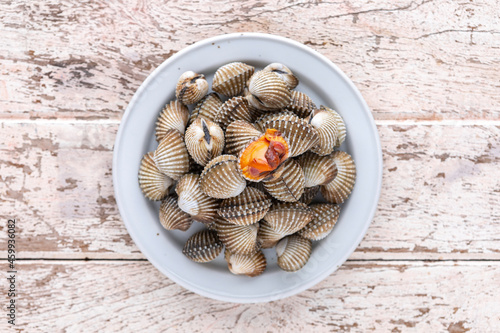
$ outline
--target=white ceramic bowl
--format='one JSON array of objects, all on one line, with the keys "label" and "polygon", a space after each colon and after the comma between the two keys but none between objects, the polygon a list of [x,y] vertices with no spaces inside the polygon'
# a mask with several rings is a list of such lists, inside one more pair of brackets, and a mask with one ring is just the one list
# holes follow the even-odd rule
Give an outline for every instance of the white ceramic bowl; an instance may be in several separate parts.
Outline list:
[{"label": "white ceramic bowl", "polygon": [[[182,286],[201,295],[219,300],[242,303],[265,302],[284,298],[298,293],[318,283],[340,267],[360,243],[374,215],[379,197],[382,174],[382,159],[379,138],[370,110],[354,85],[339,68],[326,58],[315,51],[295,41],[273,35],[253,33],[239,33],[218,36],[198,42],[182,50],[165,61],[146,79],[135,94],[124,115],[115,141],[113,164],[113,177],[116,200],[122,217],[132,238],[151,263],[165,275]],[[182,254],[182,247],[189,236],[203,227],[197,222],[186,232],[163,230],[158,219],[159,203],[148,201],[141,192],[137,178],[140,161],[144,154],[155,149],[154,129],[157,116],[165,104],[174,98],[175,85],[180,74],[188,70],[206,74],[208,81],[212,80],[213,74],[219,66],[234,61],[242,61],[260,68],[272,62],[280,62],[289,67],[301,81],[296,89],[309,95],[317,105],[323,104],[337,110],[343,117],[347,127],[347,138],[341,149],[352,155],[357,167],[356,183],[350,198],[342,205],[340,217],[332,233],[320,242],[314,242],[313,254],[304,269],[294,273],[284,272],[277,267],[275,249],[264,250],[268,263],[265,273],[255,278],[234,275],[229,272],[222,254],[213,262],[205,264],[193,263]]]}]

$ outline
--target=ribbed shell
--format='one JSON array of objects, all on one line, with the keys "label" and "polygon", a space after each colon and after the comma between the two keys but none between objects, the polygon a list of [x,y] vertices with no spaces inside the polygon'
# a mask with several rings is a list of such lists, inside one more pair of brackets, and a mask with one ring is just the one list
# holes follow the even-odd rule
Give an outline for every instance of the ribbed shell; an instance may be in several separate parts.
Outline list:
[{"label": "ribbed shell", "polygon": [[260,225],[258,233],[258,239],[261,244],[262,249],[275,247],[274,246],[278,243],[277,242],[286,236],[286,234],[284,234],[277,232],[273,229],[269,223],[264,220],[260,221]]},{"label": "ribbed shell", "polygon": [[248,103],[244,97],[238,96],[230,99],[225,102],[220,108],[215,119],[215,120],[224,130],[232,122],[236,120],[243,120],[249,122],[253,119],[248,106]]},{"label": "ribbed shell", "polygon": [[266,110],[261,110],[256,108],[250,104],[249,105],[249,111],[252,118],[252,122],[253,122],[265,114],[268,114],[268,111]]},{"label": "ribbed shell", "polygon": [[208,120],[215,121],[215,118],[219,110],[223,103],[220,98],[216,93],[209,93],[199,101],[194,108],[189,119],[189,125],[198,117],[202,117]]},{"label": "ribbed shell", "polygon": [[244,226],[237,225],[223,219],[218,219],[215,227],[217,231],[219,238],[226,247],[226,249],[234,253],[248,255],[257,252],[260,248],[260,242],[258,242],[257,237],[259,227],[258,223],[250,225]]},{"label": "ribbed shell", "polygon": [[280,112],[269,112],[260,116],[259,118],[255,120],[254,125],[256,129],[262,132],[265,132],[265,123],[272,120],[279,119],[285,116],[289,116],[286,118],[289,120],[296,120],[300,121],[301,119],[292,112],[290,111],[284,110]]},{"label": "ribbed shell", "polygon": [[267,121],[263,124],[263,128],[266,129],[273,128],[279,130],[287,140],[290,148],[290,157],[292,157],[300,155],[318,144],[319,140],[318,136],[314,128],[304,120],[291,115],[283,115]]},{"label": "ribbed shell", "polygon": [[139,181],[139,185],[143,193],[148,199],[157,201],[158,200],[162,200],[168,193],[170,189],[174,182],[171,178],[161,173],[156,164],[154,160],[154,152],[148,152],[141,161],[138,177]]},{"label": "ribbed shell", "polygon": [[267,264],[266,259],[261,250],[251,255],[245,255],[230,253],[232,252],[225,250],[225,258],[228,264],[228,267],[231,273],[238,275],[246,275],[250,277],[255,277],[263,273],[266,268]]},{"label": "ribbed shell", "polygon": [[314,218],[302,229],[297,233],[305,238],[310,240],[317,241],[322,239],[326,237],[333,229],[338,219],[340,212],[340,206],[333,204],[325,204],[322,203],[318,204],[314,204],[309,206],[313,212]]},{"label": "ribbed shell", "polygon": [[312,211],[303,203],[298,202],[296,203],[277,203],[273,205],[264,218],[277,233],[288,235],[292,234],[301,229],[311,221],[313,217]]},{"label": "ribbed shell", "polygon": [[306,264],[310,257],[312,250],[312,242],[298,235],[291,235],[281,240],[276,246],[276,250],[278,258],[278,266],[282,269],[289,272],[294,272],[299,270]]},{"label": "ribbed shell", "polygon": [[258,109],[265,110],[272,110],[284,108],[291,102],[291,92],[283,80],[275,73],[266,71],[258,71],[252,76],[248,82],[248,89],[246,97],[251,105]]},{"label": "ribbed shell", "polygon": [[279,63],[271,63],[262,70],[264,71],[268,71],[273,72],[279,76],[286,84],[287,86],[290,90],[295,88],[299,83],[299,82],[298,78],[294,75],[290,69],[284,65]]},{"label": "ribbed shell", "polygon": [[329,156],[320,156],[311,152],[307,152],[298,158],[298,162],[302,168],[304,173],[305,179],[305,187],[313,187],[319,185],[325,185],[332,181],[336,177],[337,173],[337,167],[333,159]]},{"label": "ribbed shell", "polygon": [[193,104],[197,102],[201,99],[207,94],[209,87],[208,83],[205,78],[203,74],[199,74],[192,71],[187,71],[180,76],[176,88],[176,97],[181,103],[186,104]]},{"label": "ribbed shell", "polygon": [[320,190],[320,186],[315,186],[313,187],[305,188],[303,193],[299,201],[308,205],[311,203],[316,196]]},{"label": "ribbed shell", "polygon": [[234,62],[225,65],[219,68],[216,72],[214,76],[212,88],[214,91],[222,94],[226,96],[231,97],[238,95],[242,93],[249,78],[254,74],[255,68],[251,66],[241,62]]},{"label": "ribbed shell", "polygon": [[200,177],[200,185],[203,192],[212,197],[222,199],[233,197],[239,195],[246,188],[246,182],[239,170],[238,163],[238,159],[232,155],[220,155],[209,162],[205,167]]},{"label": "ribbed shell", "polygon": [[290,104],[285,108],[291,111],[295,114],[301,118],[307,117],[312,111],[316,109],[316,105],[310,97],[303,93],[298,91],[292,91],[292,96]]},{"label": "ribbed shell", "polygon": [[199,117],[187,128],[185,135],[185,143],[189,153],[196,163],[204,166],[212,159],[218,156],[222,153],[224,146],[224,132],[215,122]]},{"label": "ribbed shell", "polygon": [[290,202],[295,202],[300,199],[304,191],[305,178],[302,169],[298,163],[291,159],[289,159],[283,163],[284,170],[280,177],[274,180],[263,182],[265,189],[275,198],[281,201]]},{"label": "ribbed shell", "polygon": [[195,174],[187,174],[181,178],[177,185],[175,190],[178,195],[178,205],[180,209],[189,214],[197,221],[207,224],[211,223],[218,217],[217,210],[221,201],[208,196],[204,193],[203,193],[199,184],[199,176]]},{"label": "ribbed shell", "polygon": [[337,167],[337,175],[334,180],[327,184],[328,185],[321,186],[321,192],[323,196],[328,202],[340,204],[346,200],[350,194],[354,186],[356,177],[356,168],[354,162],[349,154],[341,151],[336,151],[331,156]]},{"label": "ribbed shell", "polygon": [[230,222],[240,225],[248,225],[256,223],[263,218],[271,206],[271,199],[264,193],[255,188],[250,187],[246,187],[244,191],[239,195],[235,197],[223,200],[218,211],[219,215],[220,215]]},{"label": "ribbed shell", "polygon": [[187,241],[183,249],[183,254],[191,260],[200,263],[205,263],[213,260],[222,252],[223,246],[222,242],[219,239],[215,231],[207,230],[203,230],[192,235]]},{"label": "ribbed shell", "polygon": [[154,154],[154,159],[156,164],[161,172],[176,180],[180,179],[185,174],[189,171],[189,155],[182,136],[179,131],[173,129],[166,131],[165,135],[159,144]]},{"label": "ribbed shell", "polygon": [[339,113],[332,109],[321,105],[320,108],[326,110],[330,112],[334,115],[336,121],[337,127],[337,138],[336,147],[338,147],[344,142],[346,137],[347,131],[343,118],[341,117]]},{"label": "ribbed shell", "polygon": [[179,230],[186,231],[191,225],[193,221],[190,215],[185,212],[179,208],[176,197],[171,196],[167,196],[162,202],[159,211],[159,219],[161,224],[165,229],[170,230]]},{"label": "ribbed shell", "polygon": [[178,101],[172,101],[164,107],[157,120],[155,132],[156,138],[158,142],[162,140],[168,130],[172,129],[176,129],[183,135],[188,121],[189,115],[189,111],[187,107],[183,105]]},{"label": "ribbed shell", "polygon": [[316,130],[319,140],[318,144],[311,149],[314,152],[321,156],[327,155],[332,153],[337,143],[337,123],[336,118],[333,113],[323,109],[315,109],[310,115],[307,120]]},{"label": "ribbed shell", "polygon": [[257,138],[261,137],[264,134],[259,131],[251,124],[249,122],[238,120],[229,124],[226,130],[226,143],[225,147],[227,154],[238,156],[242,149],[244,149],[250,141],[252,141]]}]

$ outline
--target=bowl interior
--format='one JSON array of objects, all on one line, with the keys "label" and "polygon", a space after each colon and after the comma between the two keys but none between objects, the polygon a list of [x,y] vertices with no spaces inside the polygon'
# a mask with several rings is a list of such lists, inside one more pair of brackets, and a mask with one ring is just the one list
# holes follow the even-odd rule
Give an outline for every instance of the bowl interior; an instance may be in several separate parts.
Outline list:
[{"label": "bowl interior", "polygon": [[[358,91],[341,71],[327,59],[301,44],[284,38],[261,34],[232,34],[217,37],[196,43],[168,59],[152,73],[139,89],[130,104],[121,123],[115,146],[113,171],[116,199],[123,219],[131,236],[144,254],[160,271],[186,288],[205,296],[232,302],[257,302],[275,300],[289,296],[313,286],[338,268],[359,244],[374,214],[380,190],[382,165],[379,138],[370,112]],[[163,230],[158,219],[159,203],[147,200],[142,194],[137,181],[140,160],[144,154],[155,149],[157,144],[154,138],[155,121],[163,106],[174,98],[175,85],[179,75],[188,70],[205,74],[211,85],[214,72],[222,65],[235,61],[243,61],[259,69],[273,62],[280,62],[289,67],[301,82],[296,89],[309,95],[318,106],[322,104],[336,109],[344,119],[347,129],[347,137],[340,149],[352,155],[357,167],[356,183],[350,198],[342,205],[340,217],[332,233],[322,241],[313,243],[313,253],[307,265],[297,273],[286,273],[277,267],[274,249],[264,250],[269,265],[264,274],[255,278],[231,275],[222,255],[212,263],[200,264],[189,261],[181,252],[184,242],[194,233],[204,227],[196,222],[187,232]]]}]

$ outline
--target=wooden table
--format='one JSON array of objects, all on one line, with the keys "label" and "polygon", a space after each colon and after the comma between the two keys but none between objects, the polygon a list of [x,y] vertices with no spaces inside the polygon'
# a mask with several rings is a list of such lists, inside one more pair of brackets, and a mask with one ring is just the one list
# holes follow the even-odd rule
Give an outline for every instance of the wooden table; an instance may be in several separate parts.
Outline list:
[{"label": "wooden table", "polygon": [[[0,145],[1,257],[6,258],[8,218],[17,219],[17,267],[18,308],[16,329],[23,332],[83,331],[87,332],[164,331],[263,331],[500,332],[500,22],[497,0],[443,1],[281,1],[277,4],[254,1],[171,1],[132,1],[28,0],[0,2],[0,118],[2,138]],[[142,81],[167,58],[195,41],[219,34],[245,31],[267,32],[295,39],[326,55],[352,79],[373,111],[381,138],[384,160],[383,190],[377,212],[369,231],[357,250],[340,269],[315,287],[285,300],[256,305],[238,305],[203,298],[180,287],[158,272],[143,256],[126,231],[115,204],[111,174],[114,139],[125,108]],[[7,284],[2,283],[3,304],[0,331],[6,332]],[[6,277],[7,262],[2,259],[1,269]]]}]

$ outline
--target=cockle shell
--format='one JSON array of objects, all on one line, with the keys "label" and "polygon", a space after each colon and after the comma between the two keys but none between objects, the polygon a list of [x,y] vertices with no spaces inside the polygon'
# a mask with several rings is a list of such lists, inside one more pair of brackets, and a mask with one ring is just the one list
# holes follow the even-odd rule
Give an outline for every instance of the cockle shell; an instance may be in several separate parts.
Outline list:
[{"label": "cockle shell", "polygon": [[296,203],[275,203],[264,217],[264,221],[265,219],[277,233],[287,235],[292,234],[301,229],[311,221],[314,215],[309,207],[302,203],[298,202]]},{"label": "cockle shell", "polygon": [[155,135],[158,142],[162,140],[168,130],[172,129],[176,129],[183,135],[189,118],[189,111],[187,107],[182,104],[178,101],[172,101],[164,107],[157,120],[156,124]]},{"label": "cockle shell", "polygon": [[215,122],[199,117],[187,128],[185,135],[185,143],[189,153],[196,163],[204,166],[212,159],[218,156],[222,153],[224,146],[224,132]]},{"label": "cockle shell", "polygon": [[209,162],[205,167],[200,177],[200,185],[203,192],[212,197],[222,199],[233,197],[239,195],[246,188],[246,182],[238,168],[238,159],[232,155],[220,155]]},{"label": "cockle shell", "polygon": [[241,275],[246,275],[250,277],[255,277],[263,273],[266,268],[267,264],[264,254],[260,251],[250,255],[245,255],[232,253],[226,249],[225,254],[225,260],[227,261],[229,270],[234,274]]},{"label": "cockle shell", "polygon": [[261,246],[257,239],[259,225],[258,223],[244,226],[234,224],[221,218],[216,220],[215,228],[216,228],[219,238],[226,247],[226,249],[234,253],[249,255],[254,253],[259,250]]},{"label": "cockle shell", "polygon": [[278,266],[282,269],[289,272],[294,272],[299,270],[306,264],[310,257],[312,250],[312,245],[311,241],[302,237],[298,235],[292,235],[286,237],[278,242],[276,246],[276,251],[278,258]]},{"label": "cockle shell", "polygon": [[285,108],[290,111],[291,111],[295,114],[301,118],[304,118],[310,115],[311,112],[316,109],[316,105],[310,97],[303,93],[298,91],[292,91],[292,96],[290,104]]},{"label": "cockle shell", "polygon": [[312,151],[322,156],[330,154],[333,150],[337,143],[337,122],[336,118],[333,113],[324,109],[315,109],[309,116],[306,120],[315,128],[318,135],[319,140],[318,144],[312,148]]},{"label": "cockle shell", "polygon": [[223,103],[219,96],[215,93],[209,93],[198,102],[195,106],[193,110],[189,119],[189,124],[190,124],[199,117],[203,117],[207,120],[215,121],[215,118],[219,110]]},{"label": "cockle shell", "polygon": [[166,131],[164,136],[154,153],[154,159],[156,164],[161,172],[176,180],[180,179],[185,174],[189,171],[189,155],[181,133],[175,129],[171,129]]},{"label": "cockle shell", "polygon": [[201,99],[207,94],[209,87],[208,83],[205,78],[203,74],[199,74],[192,71],[187,71],[180,76],[176,88],[176,97],[181,103],[186,104],[193,104],[197,102]]},{"label": "cockle shell", "polygon": [[262,132],[265,132],[266,128],[265,127],[265,123],[272,120],[279,119],[284,116],[288,116],[287,119],[290,120],[295,120],[300,121],[301,119],[292,112],[291,111],[283,110],[285,111],[277,112],[268,112],[262,115],[257,119],[255,120],[254,124],[255,128]]},{"label": "cockle shell", "polygon": [[246,187],[244,191],[239,195],[235,197],[226,199],[223,200],[218,211],[219,215],[223,217],[230,222],[240,225],[248,225],[256,223],[264,217],[271,205],[271,199],[264,193],[255,188],[250,187]]},{"label": "cockle shell", "polygon": [[140,187],[143,193],[148,199],[157,201],[158,200],[162,200],[168,193],[170,189],[174,182],[171,178],[161,173],[156,164],[154,160],[154,152],[148,152],[141,161],[138,177]]},{"label": "cockle shell", "polygon": [[175,189],[175,190],[178,195],[178,205],[180,209],[189,214],[197,221],[207,224],[211,223],[218,217],[217,210],[219,207],[220,201],[203,193],[199,184],[199,176],[195,174],[187,174],[180,179]]},{"label": "cockle shell", "polygon": [[303,195],[305,182],[304,173],[299,165],[294,159],[289,159],[283,163],[284,170],[280,177],[273,180],[263,182],[265,189],[275,198],[281,201],[290,202],[296,202]]},{"label": "cockle shell", "polygon": [[337,176],[328,184],[321,186],[321,192],[324,198],[329,202],[339,204],[345,201],[350,194],[354,186],[356,177],[356,167],[350,155],[342,151],[336,151],[330,156],[336,164],[337,170]]},{"label": "cockle shell", "polygon": [[253,119],[249,109],[247,100],[240,96],[238,96],[230,99],[225,102],[220,108],[215,119],[215,120],[224,130],[232,122],[236,120],[243,120],[249,122]]},{"label": "cockle shell", "polygon": [[313,212],[314,218],[302,229],[297,233],[307,239],[315,241],[320,240],[326,237],[333,229],[338,219],[340,212],[340,206],[333,204],[327,204],[322,203],[318,204],[314,204],[309,206]]},{"label": "cockle shell", "polygon": [[312,186],[314,187],[305,188],[303,193],[299,201],[308,205],[311,203],[316,196],[320,190],[320,186]]},{"label": "cockle shell", "polygon": [[241,62],[234,62],[225,65],[219,68],[214,75],[212,87],[214,91],[222,94],[228,97],[236,96],[242,93],[248,80],[254,73],[255,69],[254,67]]},{"label": "cockle shell", "polygon": [[319,185],[325,185],[332,181],[336,177],[337,173],[337,167],[333,159],[329,156],[320,156],[311,152],[307,152],[300,156],[297,160],[303,170],[305,178],[305,187],[313,187]]},{"label": "cockle shell", "polygon": [[193,261],[200,263],[205,263],[213,260],[222,252],[223,246],[222,242],[219,239],[216,232],[209,230],[203,230],[192,235],[187,241],[182,251],[184,255]]},{"label": "cockle shell", "polygon": [[238,156],[242,149],[244,149],[248,144],[250,142],[263,135],[264,134],[256,129],[253,125],[248,122],[240,120],[238,120],[229,124],[226,130],[226,136],[225,138],[226,142],[225,147],[227,154]]},{"label": "cockle shell", "polygon": [[265,129],[275,129],[281,132],[289,144],[290,148],[290,157],[292,157],[300,155],[318,144],[319,140],[318,135],[313,127],[304,120],[297,117],[297,116],[288,114],[279,116],[265,122],[262,126]]},{"label": "cockle shell", "polygon": [[280,63],[271,63],[262,70],[264,71],[268,71],[273,72],[279,76],[286,84],[287,86],[290,90],[295,88],[299,83],[299,82],[298,78],[294,75],[290,69],[284,65]]},{"label": "cockle shell", "polygon": [[343,119],[340,115],[339,113],[332,109],[321,105],[320,108],[328,111],[332,113],[335,118],[336,123],[337,127],[337,141],[335,146],[338,147],[345,141],[346,136],[347,132],[345,124]]},{"label": "cockle shell", "polygon": [[265,110],[274,110],[286,107],[291,102],[291,92],[284,81],[275,73],[267,71],[257,71],[250,79],[247,84],[248,88],[246,92],[246,97],[251,105],[258,109]]},{"label": "cockle shell", "polygon": [[286,234],[280,233],[274,230],[270,224],[267,221],[263,220],[259,223],[260,225],[258,233],[258,240],[261,244],[262,249],[275,247],[274,246],[278,243],[277,242],[286,236]]},{"label": "cockle shell", "polygon": [[159,211],[159,219],[161,224],[165,229],[170,230],[179,230],[186,231],[191,225],[193,221],[190,215],[185,212],[179,208],[176,197],[171,196],[167,196],[162,202]]}]

